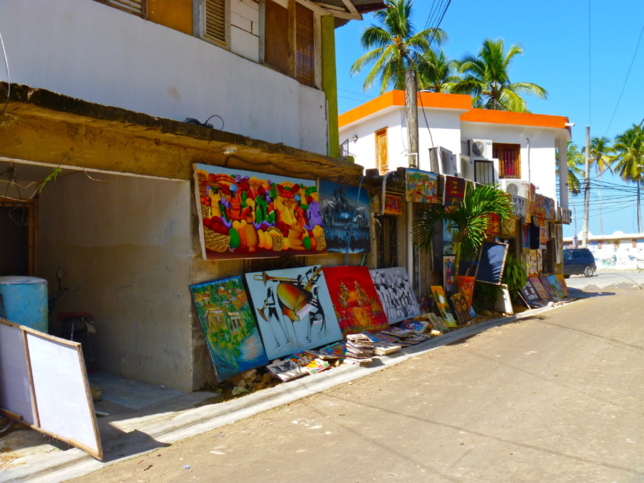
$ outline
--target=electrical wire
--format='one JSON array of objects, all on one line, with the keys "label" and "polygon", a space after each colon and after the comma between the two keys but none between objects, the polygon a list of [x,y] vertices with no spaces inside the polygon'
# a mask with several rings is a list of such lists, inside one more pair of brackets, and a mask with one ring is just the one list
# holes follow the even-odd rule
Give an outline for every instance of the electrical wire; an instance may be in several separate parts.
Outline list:
[{"label": "electrical wire", "polygon": [[5,65],[7,73],[7,97],[4,106],[0,115],[4,114],[8,106],[10,98],[11,88],[10,73],[8,59],[3,39],[0,32],[0,45],[2,49]]}]

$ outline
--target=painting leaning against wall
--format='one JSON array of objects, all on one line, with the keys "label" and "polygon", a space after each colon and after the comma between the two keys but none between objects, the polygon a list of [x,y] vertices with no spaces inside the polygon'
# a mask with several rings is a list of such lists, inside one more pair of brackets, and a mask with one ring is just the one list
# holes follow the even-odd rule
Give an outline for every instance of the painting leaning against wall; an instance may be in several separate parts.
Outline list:
[{"label": "painting leaning against wall", "polygon": [[268,364],[268,360],[248,299],[241,277],[237,277],[191,285],[190,290],[214,365],[217,376],[220,382],[249,369]]}]

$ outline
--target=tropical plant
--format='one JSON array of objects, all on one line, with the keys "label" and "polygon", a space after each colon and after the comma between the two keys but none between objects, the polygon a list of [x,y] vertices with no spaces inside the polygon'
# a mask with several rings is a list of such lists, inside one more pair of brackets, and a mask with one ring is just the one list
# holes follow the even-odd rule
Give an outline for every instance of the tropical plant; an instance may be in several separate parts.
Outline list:
[{"label": "tropical plant", "polygon": [[455,74],[456,70],[455,62],[449,59],[442,50],[438,53],[431,49],[427,49],[422,54],[417,67],[419,86],[419,89],[437,93],[452,91],[453,86],[461,79]]},{"label": "tropical plant", "polygon": [[[581,183],[580,179],[584,179],[584,170],[580,167],[585,164],[585,159],[583,154],[579,150],[577,146],[572,141],[568,141],[567,146],[567,165],[568,167],[567,171],[568,189],[572,195],[577,195],[581,193]],[[559,165],[557,157],[556,172],[559,177]]]},{"label": "tropical plant", "polygon": [[[612,166],[614,159],[611,155],[613,149],[610,145],[610,140],[605,137],[595,137],[590,140],[589,159],[589,166],[594,168],[596,176],[598,179],[606,170],[613,171]],[[598,185],[597,190],[599,198],[599,216],[600,234],[603,234],[603,222],[601,189]]]},{"label": "tropical plant", "polygon": [[355,61],[351,68],[351,74],[359,73],[366,65],[373,64],[365,79],[363,87],[366,91],[372,87],[378,78],[380,78],[380,94],[384,93],[389,87],[400,90],[405,90],[405,74],[409,71],[414,71],[421,62],[422,53],[431,49],[430,43],[435,41],[438,46],[447,37],[443,30],[436,28],[429,28],[416,33],[411,20],[412,12],[412,0],[385,0],[386,9],[377,11],[374,15],[374,19],[381,25],[372,25],[366,28],[361,37],[361,43],[364,49],[371,49]]},{"label": "tropical plant", "polygon": [[451,93],[472,95],[474,107],[479,108],[520,112],[528,112],[526,103],[521,94],[535,95],[543,99],[547,98],[547,91],[536,84],[527,82],[511,83],[509,76],[509,68],[514,56],[524,53],[518,45],[512,45],[506,54],[503,39],[496,40],[486,39],[477,56],[469,55],[457,63],[459,72],[463,75],[462,79],[453,86]]},{"label": "tropical plant", "polygon": [[460,264],[462,260],[473,260],[487,237],[486,233],[489,223],[489,214],[497,214],[503,224],[513,213],[512,203],[506,193],[491,185],[477,185],[474,189],[467,189],[463,201],[457,207],[448,207],[438,204],[432,204],[429,209],[419,211],[414,226],[414,240],[422,250],[430,251],[435,224],[442,222],[447,223],[447,228],[454,231],[453,240],[455,256],[454,273],[458,275],[460,271]]},{"label": "tropical plant", "polygon": [[613,146],[615,154],[615,170],[620,177],[626,181],[636,183],[637,187],[637,207],[638,231],[642,233],[641,220],[640,185],[643,179],[644,151],[644,133],[641,123],[639,126],[634,124],[631,128],[616,137]]}]

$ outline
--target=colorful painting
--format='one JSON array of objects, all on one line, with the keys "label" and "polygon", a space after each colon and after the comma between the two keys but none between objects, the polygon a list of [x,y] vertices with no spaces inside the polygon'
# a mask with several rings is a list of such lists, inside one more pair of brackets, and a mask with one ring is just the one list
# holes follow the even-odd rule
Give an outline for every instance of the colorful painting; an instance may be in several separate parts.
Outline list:
[{"label": "colorful painting", "polygon": [[420,315],[420,308],[412,287],[405,267],[393,267],[395,268],[379,269],[370,270],[371,277],[387,317],[389,324],[391,324]]},{"label": "colorful painting", "polygon": [[491,212],[486,214],[487,222],[487,228],[485,229],[485,233],[487,238],[492,238],[499,235],[501,227],[501,219],[499,215]]},{"label": "colorful painting", "polygon": [[442,286],[431,286],[430,289],[434,297],[436,304],[441,316],[445,323],[449,327],[456,327],[457,325],[456,321],[450,309],[444,292]]},{"label": "colorful painting", "polygon": [[528,280],[532,285],[539,295],[542,301],[548,301],[550,298],[549,294],[546,290],[538,277],[534,276],[529,276]]},{"label": "colorful painting", "polygon": [[342,336],[325,281],[324,275],[320,266],[303,267],[245,274],[246,282],[266,351],[269,359],[275,359],[307,349],[321,346],[340,340]]},{"label": "colorful painting", "polygon": [[402,196],[395,195],[387,193],[386,192],[385,197],[384,213],[394,215],[402,215],[403,211],[403,200]]},{"label": "colorful painting", "polygon": [[223,381],[235,375],[256,367],[268,364],[268,359],[240,276],[221,280],[191,285],[190,290],[219,382]]},{"label": "colorful painting", "polygon": [[455,255],[448,255],[443,257],[443,276],[444,288],[445,292],[449,294],[455,292],[456,290]]},{"label": "colorful painting", "polygon": [[442,224],[443,228],[443,255],[449,255],[455,253],[455,248],[453,242],[454,238],[458,232],[457,228],[453,228],[451,222],[443,220]]},{"label": "colorful painting", "polygon": [[447,326],[442,318],[436,314],[430,313],[429,316],[429,320],[434,329],[445,332],[451,330],[451,328]]},{"label": "colorful painting", "polygon": [[535,288],[532,284],[530,280],[527,280],[524,288],[520,290],[521,295],[522,295],[529,306],[543,306],[542,300],[539,294]]},{"label": "colorful painting", "polygon": [[367,330],[374,331],[381,330],[388,327],[387,317],[367,267],[353,267],[339,266],[324,268],[323,270],[333,305],[343,335],[361,332]]},{"label": "colorful painting", "polygon": [[570,295],[565,279],[563,274],[556,274],[557,281],[559,282],[559,285],[565,297],[569,297]]},{"label": "colorful painting", "polygon": [[559,282],[556,275],[552,274],[554,275],[549,275],[546,277],[552,290],[554,294],[557,298],[563,299],[565,296],[564,292],[559,284]]},{"label": "colorful painting", "polygon": [[513,217],[509,217],[501,224],[500,231],[500,236],[506,238],[514,238],[517,233],[517,219]]},{"label": "colorful painting", "polygon": [[466,185],[466,179],[447,175],[445,175],[443,198],[443,206],[456,206],[460,205],[465,195]]},{"label": "colorful painting", "polygon": [[291,178],[200,164],[194,164],[195,187],[201,221],[200,228],[203,257],[207,259],[230,259],[326,254],[326,242],[317,189],[315,181]]},{"label": "colorful painting", "polygon": [[466,298],[463,294],[459,292],[452,295],[451,299],[455,314],[459,324],[464,324],[470,320],[469,309]]},{"label": "colorful painting", "polygon": [[437,184],[437,175],[434,173],[411,169],[406,169],[406,201],[412,202],[433,203],[438,203]]},{"label": "colorful painting", "polygon": [[550,298],[557,298],[557,296],[553,288],[550,283],[549,278],[545,275],[541,275],[537,278],[539,278],[543,286],[549,297]]},{"label": "colorful painting", "polygon": [[363,185],[360,190],[356,187],[320,180],[320,205],[328,251],[344,253],[370,253],[370,215],[368,190]]},{"label": "colorful painting", "polygon": [[475,278],[474,276],[459,276],[457,283],[457,291],[463,293],[467,301],[468,307],[472,307],[472,303],[474,290]]}]

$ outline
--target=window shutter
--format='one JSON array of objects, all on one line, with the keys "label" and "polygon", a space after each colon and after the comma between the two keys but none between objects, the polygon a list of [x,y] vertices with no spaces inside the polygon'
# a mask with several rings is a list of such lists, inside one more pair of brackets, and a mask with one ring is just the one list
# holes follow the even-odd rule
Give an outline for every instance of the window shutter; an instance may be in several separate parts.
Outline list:
[{"label": "window shutter", "polygon": [[307,8],[297,3],[296,8],[296,77],[299,82],[311,86],[315,85],[315,72],[314,27],[314,21],[313,12]]},{"label": "window shutter", "polygon": [[204,0],[204,9],[205,17],[203,37],[208,40],[224,43],[226,42],[226,0]]},{"label": "window shutter", "polygon": [[138,16],[145,18],[145,6],[146,0],[104,0],[104,3],[119,9]]}]

